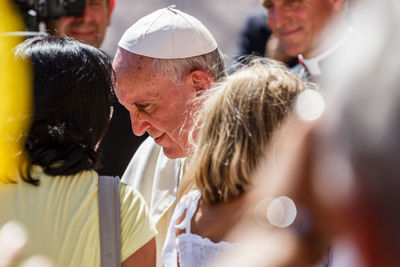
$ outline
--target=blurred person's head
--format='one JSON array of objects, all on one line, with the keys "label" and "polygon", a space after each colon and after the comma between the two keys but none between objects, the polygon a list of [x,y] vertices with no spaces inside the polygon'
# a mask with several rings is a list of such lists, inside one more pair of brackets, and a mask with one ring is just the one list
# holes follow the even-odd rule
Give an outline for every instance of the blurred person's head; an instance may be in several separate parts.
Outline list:
[{"label": "blurred person's head", "polygon": [[72,39],[49,36],[28,39],[16,48],[16,56],[32,64],[34,83],[33,101],[34,105],[32,125],[27,139],[26,146],[32,164],[42,166],[45,173],[52,175],[65,175],[74,174],[80,171],[96,168],[99,163],[99,154],[97,150],[98,144],[105,132],[112,113],[111,107],[113,84],[111,63],[106,55],[94,47]]},{"label": "blurred person's head", "polygon": [[227,202],[247,191],[252,184],[254,173],[264,155],[265,147],[269,142],[274,132],[290,112],[293,100],[299,93],[305,89],[305,85],[285,67],[273,61],[265,60],[253,60],[247,66],[243,67],[226,79],[208,94],[198,118],[197,125],[200,129],[195,144],[195,149],[188,168],[186,179],[194,181],[196,186],[202,193],[203,199],[208,203]]},{"label": "blurred person's head", "polygon": [[[338,20],[334,23],[345,24],[344,7],[345,0],[296,0],[292,1],[282,0],[263,0],[262,2],[268,13],[268,23],[273,33],[281,42],[286,53],[290,56],[296,56],[300,54],[307,58],[313,57],[323,52],[337,40],[332,38],[332,34],[336,38],[337,33],[330,32],[326,36],[322,34],[334,17]],[[325,40],[327,37],[329,41]]]},{"label": "blurred person's head", "polygon": [[[315,189],[319,197],[318,201],[332,210],[339,239],[350,238],[360,254],[365,266],[398,266],[400,262],[398,256],[400,248],[400,232],[398,226],[400,222],[399,194],[400,184],[399,150],[400,146],[400,124],[398,119],[400,115],[400,80],[398,47],[400,43],[400,4],[396,1],[365,0],[354,4],[351,17],[359,26],[357,36],[339,56],[334,59],[327,71],[327,78],[325,85],[332,89],[327,92],[327,109],[326,116],[316,131],[316,152],[313,162],[315,169]],[[346,58],[348,64],[344,64],[339,58]]]},{"label": "blurred person's head", "polygon": [[67,36],[99,48],[101,45],[105,36],[106,30],[110,23],[111,14],[114,6],[115,0],[86,0],[86,8],[82,14],[78,16],[64,16],[58,19],[49,22],[48,27],[51,34],[62,37]]},{"label": "blurred person's head", "polygon": [[190,146],[188,140],[188,133],[192,126],[191,113],[197,109],[196,100],[204,90],[208,90],[214,82],[219,80],[224,74],[224,63],[221,54],[213,37],[203,24],[195,18],[178,10],[170,7],[158,10],[142,18],[128,29],[121,38],[113,64],[116,74],[116,86],[115,91],[119,101],[130,113],[131,122],[133,133],[139,136],[147,132],[163,149],[164,154],[170,158],[187,157]]}]

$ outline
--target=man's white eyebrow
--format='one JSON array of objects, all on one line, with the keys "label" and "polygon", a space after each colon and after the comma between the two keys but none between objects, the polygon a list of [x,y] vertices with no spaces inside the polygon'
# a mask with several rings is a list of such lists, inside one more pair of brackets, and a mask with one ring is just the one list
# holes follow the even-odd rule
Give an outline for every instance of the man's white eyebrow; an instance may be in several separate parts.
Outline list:
[{"label": "man's white eyebrow", "polygon": [[139,106],[149,104],[153,104],[157,102],[160,98],[160,96],[158,95],[154,95],[153,94],[152,99],[147,100],[143,100],[135,101],[131,102],[130,105],[134,105]]}]

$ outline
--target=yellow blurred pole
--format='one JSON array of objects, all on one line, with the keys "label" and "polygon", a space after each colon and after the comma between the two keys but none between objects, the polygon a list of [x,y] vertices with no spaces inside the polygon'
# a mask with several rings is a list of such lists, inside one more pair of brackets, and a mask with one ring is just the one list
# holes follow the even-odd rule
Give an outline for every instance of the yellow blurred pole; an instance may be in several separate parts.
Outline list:
[{"label": "yellow blurred pole", "polygon": [[32,78],[29,64],[15,60],[13,56],[13,49],[19,42],[23,41],[22,37],[14,36],[7,36],[3,33],[22,31],[24,27],[16,9],[9,0],[1,0],[0,3],[0,183],[8,183],[17,182],[17,177],[21,174],[25,175],[28,159],[24,150],[24,146],[29,128],[30,120],[30,114],[32,106],[31,100],[32,98]]}]

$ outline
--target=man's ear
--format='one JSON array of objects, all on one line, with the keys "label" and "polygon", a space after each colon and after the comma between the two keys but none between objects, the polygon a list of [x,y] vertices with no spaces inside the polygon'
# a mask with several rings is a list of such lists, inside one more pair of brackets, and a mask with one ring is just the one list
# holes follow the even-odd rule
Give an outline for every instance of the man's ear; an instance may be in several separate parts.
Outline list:
[{"label": "man's ear", "polygon": [[214,80],[208,73],[202,70],[197,70],[190,73],[188,79],[189,77],[188,82],[191,83],[192,88],[196,91],[196,95],[200,94],[203,90],[205,90],[210,89]]}]

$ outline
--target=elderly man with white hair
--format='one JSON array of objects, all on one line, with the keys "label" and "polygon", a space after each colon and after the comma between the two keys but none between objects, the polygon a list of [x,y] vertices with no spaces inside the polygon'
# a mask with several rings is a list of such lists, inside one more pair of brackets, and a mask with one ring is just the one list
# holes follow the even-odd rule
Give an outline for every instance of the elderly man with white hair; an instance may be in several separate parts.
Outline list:
[{"label": "elderly man with white hair", "polygon": [[122,178],[123,182],[131,185],[142,193],[150,208],[151,217],[159,232],[157,239],[157,265],[161,267],[161,251],[165,238],[169,220],[175,205],[176,195],[180,180],[185,157],[190,153],[190,145],[188,135],[193,123],[191,114],[199,108],[198,100],[203,91],[211,88],[212,84],[225,75],[222,55],[213,36],[199,20],[187,14],[172,7],[160,9],[140,19],[127,30],[122,37],[113,64],[116,76],[116,94],[120,103],[130,112],[132,128],[135,135],[143,135],[146,131],[150,137],[146,139],[136,152]]}]

